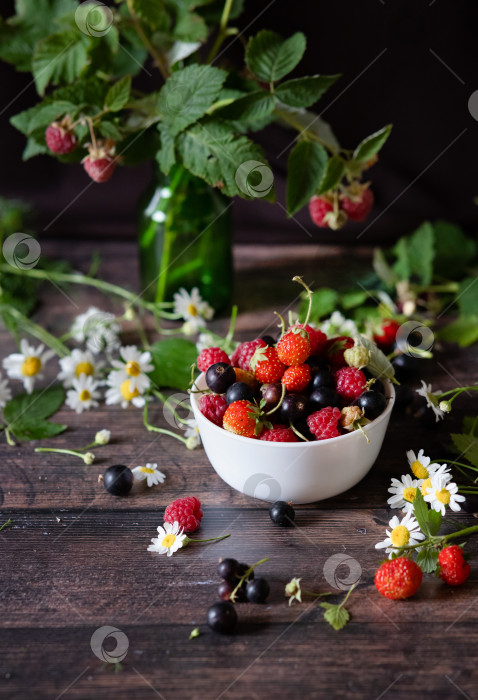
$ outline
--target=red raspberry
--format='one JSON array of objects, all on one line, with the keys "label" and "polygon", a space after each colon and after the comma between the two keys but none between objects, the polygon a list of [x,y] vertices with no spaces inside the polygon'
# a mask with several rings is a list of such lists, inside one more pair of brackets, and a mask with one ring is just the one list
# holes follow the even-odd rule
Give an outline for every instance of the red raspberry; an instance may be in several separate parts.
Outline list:
[{"label": "red raspberry", "polygon": [[361,370],[354,367],[342,367],[335,373],[336,389],[337,393],[344,398],[352,400],[356,399],[364,392],[367,379]]},{"label": "red raspberry", "polygon": [[351,221],[363,221],[369,214],[372,208],[374,201],[374,196],[372,192],[369,188],[363,189],[363,185],[356,185],[358,186],[351,185],[349,188],[349,196],[342,196],[340,200],[340,206],[346,213]]},{"label": "red raspberry", "polygon": [[339,409],[335,407],[326,407],[310,415],[307,419],[307,424],[310,430],[317,440],[322,440],[340,436],[341,434],[338,424],[341,417],[341,413]]},{"label": "red raspberry", "polygon": [[77,143],[77,138],[74,132],[69,130],[59,122],[54,122],[48,126],[45,132],[46,145],[53,153],[61,155],[67,154],[75,150]]},{"label": "red raspberry", "polygon": [[325,354],[330,365],[333,370],[347,365],[344,355],[345,350],[354,346],[354,341],[351,337],[345,336],[339,336],[327,340],[324,347]]},{"label": "red raspberry", "polygon": [[324,197],[313,196],[309,202],[309,210],[312,221],[319,227],[324,228],[329,228],[329,223],[326,215],[333,211],[333,203]]},{"label": "red raspberry", "polygon": [[305,364],[301,365],[289,367],[285,372],[282,378],[282,384],[284,384],[289,392],[301,392],[305,390],[311,379],[311,371],[309,365]]},{"label": "red raspberry", "polygon": [[265,430],[260,437],[260,440],[278,442],[298,442],[298,439],[291,428],[283,425],[277,425],[272,428]]},{"label": "red raspberry", "polygon": [[286,365],[281,362],[276,349],[272,347],[267,346],[264,348],[260,347],[255,352],[251,362],[251,366],[258,381],[262,383],[274,383],[280,381],[286,369]]},{"label": "red raspberry", "polygon": [[318,329],[314,329],[313,327],[308,324],[304,326],[304,324],[295,324],[292,328],[303,328],[308,332],[311,346],[311,355],[317,355],[321,352],[325,345],[327,341],[327,337],[325,333]]},{"label": "red raspberry", "polygon": [[250,362],[255,351],[259,347],[266,347],[267,343],[260,338],[256,338],[255,340],[244,342],[242,343],[236,348],[231,356],[231,362],[234,367],[238,367],[246,371],[251,371]]},{"label": "red raspberry", "polygon": [[382,595],[390,599],[403,599],[412,596],[418,589],[422,581],[423,573],[420,567],[412,560],[405,557],[399,557],[383,563],[376,572],[374,581],[377,589]]},{"label": "red raspberry", "polygon": [[200,501],[195,497],[185,497],[176,500],[167,506],[164,516],[164,521],[172,524],[177,521],[180,527],[184,529],[184,532],[189,533],[195,532],[199,528],[203,515]]},{"label": "red raspberry", "polygon": [[280,360],[288,366],[302,365],[307,360],[311,353],[311,343],[307,331],[301,328],[292,328],[285,333],[280,339],[277,344],[277,353]]},{"label": "red raspberry", "polygon": [[223,419],[223,425],[224,429],[235,434],[251,438],[258,438],[264,427],[260,420],[258,408],[250,402],[246,400],[239,400],[230,404],[225,413]]},{"label": "red raspberry", "polygon": [[220,362],[231,364],[231,360],[225,351],[217,347],[210,348],[206,348],[201,351],[197,359],[197,366],[201,372],[206,372],[209,367],[213,364]]},{"label": "red raspberry", "polygon": [[227,408],[227,402],[224,396],[220,395],[205,394],[200,398],[199,405],[200,411],[205,417],[216,425],[222,428],[224,414]]},{"label": "red raspberry", "polygon": [[460,585],[466,581],[470,573],[470,566],[464,558],[462,547],[455,545],[451,545],[442,549],[439,554],[438,559],[440,578],[449,585],[455,586]]},{"label": "red raspberry", "polygon": [[381,350],[386,353],[391,351],[394,346],[397,332],[400,327],[400,322],[390,319],[386,319],[381,326],[381,332],[373,336],[374,341]]},{"label": "red raspberry", "polygon": [[108,156],[100,158],[93,158],[88,156],[82,161],[85,170],[94,181],[98,183],[103,183],[109,180],[112,176],[117,163],[115,159]]}]

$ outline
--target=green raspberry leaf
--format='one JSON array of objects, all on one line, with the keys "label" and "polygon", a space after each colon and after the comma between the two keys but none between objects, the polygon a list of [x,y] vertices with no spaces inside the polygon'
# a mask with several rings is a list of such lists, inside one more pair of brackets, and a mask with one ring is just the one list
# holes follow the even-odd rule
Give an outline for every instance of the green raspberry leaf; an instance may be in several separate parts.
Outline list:
[{"label": "green raspberry leaf", "polygon": [[441,339],[450,342],[458,343],[459,347],[467,347],[478,341],[478,314],[467,316],[461,316],[455,321],[443,328],[436,330],[435,335]]},{"label": "green raspberry leaf", "polygon": [[114,112],[121,111],[127,103],[130,97],[131,85],[131,76],[128,75],[123,77],[113,85],[111,87],[108,91],[105,98],[105,106],[109,111]]},{"label": "green raspberry leaf", "polygon": [[353,159],[361,163],[366,162],[376,155],[383,146],[391,133],[392,125],[389,124],[378,131],[365,138],[356,148],[353,155]]},{"label": "green raspberry leaf", "polygon": [[456,297],[461,316],[470,316],[476,313],[478,309],[478,277],[467,277],[461,281]]},{"label": "green raspberry leaf", "polygon": [[456,434],[452,433],[451,437],[455,446],[459,451],[473,466],[478,467],[478,437],[468,434]]},{"label": "green raspberry leaf", "polygon": [[23,418],[18,422],[9,427],[9,428],[17,440],[22,441],[38,440],[53,437],[66,430],[68,426],[43,420],[31,420]]},{"label": "green raspberry leaf", "polygon": [[289,80],[278,85],[274,94],[281,102],[293,107],[308,107],[316,103],[329,88],[341,76],[337,75],[326,76],[317,75],[313,76]]},{"label": "green raspberry leaf", "polygon": [[65,391],[61,385],[56,385],[46,389],[37,389],[30,394],[24,393],[16,396],[7,403],[3,411],[5,420],[10,424],[17,423],[22,420],[32,421],[36,420],[40,421],[49,417],[58,411],[63,404],[65,399]]},{"label": "green raspberry leaf", "polygon": [[262,30],[254,37],[250,39],[246,51],[246,63],[254,75],[261,80],[269,83],[278,81],[293,70],[299,63],[304,53],[306,46],[306,40],[303,33],[298,32],[285,40],[278,34],[269,30]]},{"label": "green raspberry leaf", "polygon": [[191,366],[196,363],[197,355],[197,350],[195,344],[183,338],[170,338],[154,343],[150,348],[154,369],[149,375],[153,383],[159,387],[164,388],[168,387],[182,391],[187,391],[189,387],[191,376]]},{"label": "green raspberry leaf", "polygon": [[292,150],[288,159],[287,196],[287,208],[289,216],[292,216],[309,201],[318,187],[326,171],[328,156],[322,145],[312,141],[299,141]]},{"label": "green raspberry leaf", "polygon": [[[324,317],[330,315],[336,308],[338,302],[339,296],[338,292],[333,289],[324,287],[313,292],[312,297],[312,305],[310,318],[310,322],[317,323]],[[299,318],[302,323],[307,315],[308,305],[308,295],[304,292],[301,298],[301,303],[299,309]]]},{"label": "green raspberry leaf", "polygon": [[132,0],[132,6],[135,13],[139,17],[152,29],[165,29],[168,25],[168,16],[162,0]]},{"label": "green raspberry leaf", "polygon": [[435,536],[439,532],[442,522],[443,518],[440,512],[434,510],[430,508],[428,516],[428,522],[430,534],[431,536]]},{"label": "green raspberry leaf", "polygon": [[339,183],[344,175],[345,167],[343,159],[339,156],[335,155],[328,160],[327,167],[323,176],[316,194],[320,195],[336,187]]},{"label": "green raspberry leaf", "polygon": [[431,573],[435,572],[437,567],[438,561],[438,551],[427,547],[418,551],[416,562],[420,567],[424,573]]},{"label": "green raspberry leaf", "polygon": [[275,103],[274,97],[270,93],[263,91],[257,91],[241,97],[218,111],[219,116],[227,119],[238,120],[244,120],[251,121],[265,118],[271,114],[274,109]]},{"label": "green raspberry leaf", "polygon": [[477,252],[477,245],[475,241],[469,237],[465,235],[461,227],[453,223],[439,220],[433,223],[433,227],[435,236],[435,251],[434,268],[435,274],[448,279],[460,279],[475,257]]},{"label": "green raspberry leaf", "polygon": [[78,30],[70,30],[51,35],[37,43],[34,52],[32,62],[32,71],[37,91],[40,95],[44,94],[46,87],[50,84],[73,83],[88,63],[87,49],[90,39]]},{"label": "green raspberry leaf", "polygon": [[320,603],[320,607],[325,608],[324,619],[337,631],[341,629],[346,625],[350,618],[350,615],[346,608],[341,605],[336,605],[328,603]]},{"label": "green raspberry leaf", "polygon": [[429,537],[431,535],[430,528],[430,511],[425,501],[420,488],[417,488],[415,500],[414,498],[413,503],[413,507],[414,515],[419,525],[421,530],[426,537]]}]

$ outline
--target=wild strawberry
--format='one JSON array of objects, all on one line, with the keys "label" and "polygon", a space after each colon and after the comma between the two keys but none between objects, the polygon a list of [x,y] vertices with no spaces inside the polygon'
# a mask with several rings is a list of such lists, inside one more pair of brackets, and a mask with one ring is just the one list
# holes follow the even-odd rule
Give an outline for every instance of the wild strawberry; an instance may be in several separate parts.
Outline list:
[{"label": "wild strawberry", "polygon": [[45,132],[45,139],[47,147],[54,153],[60,155],[64,155],[74,151],[77,145],[77,136],[71,128],[71,119],[68,114],[64,119],[59,122],[56,121],[51,123],[47,128]]},{"label": "wild strawberry", "polygon": [[317,355],[321,352],[324,347],[327,340],[326,334],[319,329],[315,329],[308,324],[306,325],[297,323],[290,328],[302,328],[308,333],[311,347],[310,355]]},{"label": "wild strawberry", "polygon": [[110,179],[116,167],[119,158],[115,156],[115,143],[107,139],[105,142],[99,141],[94,145],[88,144],[89,153],[82,161],[85,170],[92,179],[98,183],[104,183]]},{"label": "wild strawberry", "polygon": [[302,365],[292,366],[287,369],[284,374],[281,381],[289,392],[301,392],[305,390],[311,379],[311,371],[309,365],[304,364]]},{"label": "wild strawberry", "polygon": [[197,366],[201,372],[206,372],[212,364],[219,362],[224,362],[230,364],[232,363],[228,355],[221,349],[217,347],[213,347],[211,348],[204,348],[200,353],[197,359]]},{"label": "wild strawberry", "polygon": [[255,351],[259,347],[267,347],[267,343],[260,338],[257,338],[253,340],[240,343],[231,356],[231,362],[234,367],[238,367],[246,371],[250,371],[251,369],[250,363]]},{"label": "wild strawberry", "polygon": [[286,365],[281,362],[276,349],[267,345],[266,347],[260,347],[255,351],[250,364],[257,380],[262,383],[272,383],[280,381],[286,369]]},{"label": "wild strawberry", "polygon": [[325,345],[324,350],[326,357],[332,369],[336,369],[343,367],[347,364],[344,358],[344,351],[354,346],[354,342],[352,338],[347,336],[338,336],[340,337],[335,337],[328,340]]},{"label": "wild strawberry", "polygon": [[338,370],[335,375],[336,386],[336,390],[339,395],[346,399],[353,400],[358,398],[364,392],[366,385],[366,377],[362,371],[354,367],[343,367]]},{"label": "wild strawberry", "polygon": [[298,439],[292,429],[286,426],[282,425],[276,425],[269,429],[264,430],[259,439],[265,441],[280,442],[298,442]]},{"label": "wild strawberry", "polygon": [[423,575],[422,569],[412,560],[405,557],[400,557],[384,562],[376,572],[374,581],[377,589],[383,596],[394,600],[407,598],[415,594],[421,583]]},{"label": "wild strawberry", "polygon": [[351,221],[363,221],[369,214],[373,206],[374,198],[372,191],[368,188],[368,183],[364,185],[358,182],[354,182],[347,188],[347,195],[340,195],[340,206],[346,213]]},{"label": "wild strawberry", "polygon": [[394,348],[397,333],[400,327],[400,323],[397,320],[387,319],[381,325],[380,333],[376,333],[373,337],[374,341],[381,350],[386,353],[390,352]]},{"label": "wild strawberry", "polygon": [[438,558],[439,570],[440,578],[449,585],[455,586],[460,585],[466,581],[470,573],[470,566],[464,558],[462,547],[455,545],[444,547],[440,552]]},{"label": "wild strawberry", "polygon": [[312,220],[318,227],[325,228],[329,228],[333,230],[337,230],[343,227],[347,220],[347,216],[346,212],[340,209],[334,212],[333,199],[327,195],[319,196],[313,196],[309,202],[309,210]]},{"label": "wild strawberry", "polygon": [[341,433],[338,427],[338,424],[341,417],[341,413],[339,409],[335,407],[326,407],[308,416],[307,420],[307,424],[310,431],[316,438],[318,441],[340,436]]},{"label": "wild strawberry", "polygon": [[259,407],[246,400],[240,400],[234,402],[228,406],[223,418],[223,428],[235,434],[251,438],[258,438],[265,426],[271,428],[271,424],[262,419],[261,411]]},{"label": "wild strawberry", "polygon": [[311,351],[311,343],[307,331],[301,328],[296,327],[288,330],[280,339],[277,344],[277,353],[280,360],[288,366],[293,366],[302,365],[309,358]]},{"label": "wild strawberry", "polygon": [[224,414],[227,408],[227,402],[224,396],[220,395],[206,394],[200,397],[199,407],[202,414],[217,426],[222,427]]}]

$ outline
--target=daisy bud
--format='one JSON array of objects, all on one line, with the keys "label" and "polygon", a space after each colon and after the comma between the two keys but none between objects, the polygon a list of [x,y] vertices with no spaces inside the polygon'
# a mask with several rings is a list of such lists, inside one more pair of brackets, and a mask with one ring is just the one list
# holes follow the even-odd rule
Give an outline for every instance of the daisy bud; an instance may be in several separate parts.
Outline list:
[{"label": "daisy bud", "polygon": [[187,449],[191,450],[195,449],[198,445],[199,443],[196,436],[190,436],[186,441],[186,445]]},{"label": "daisy bud", "polygon": [[302,602],[301,597],[301,593],[302,593],[300,585],[300,578],[294,578],[285,586],[285,596],[290,598],[289,605],[291,604],[293,600],[297,600],[298,602]]},{"label": "daisy bud", "polygon": [[444,412],[445,413],[450,413],[452,409],[451,403],[448,401],[444,400],[440,402],[439,406],[440,410]]},{"label": "daisy bud", "polygon": [[110,431],[106,429],[102,429],[96,433],[95,440],[95,442],[99,445],[105,445],[109,443],[111,435]]},{"label": "daisy bud", "polygon": [[95,458],[95,456],[93,453],[89,452],[87,452],[83,457],[85,464],[90,465],[94,462]]}]

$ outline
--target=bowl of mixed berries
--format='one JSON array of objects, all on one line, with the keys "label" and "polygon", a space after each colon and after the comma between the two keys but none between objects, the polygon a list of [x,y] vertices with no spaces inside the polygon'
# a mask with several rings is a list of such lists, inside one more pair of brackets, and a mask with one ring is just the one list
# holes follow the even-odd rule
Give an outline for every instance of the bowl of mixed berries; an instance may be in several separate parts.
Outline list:
[{"label": "bowl of mixed berries", "polygon": [[244,494],[270,501],[284,500],[299,504],[313,502],[334,496],[352,487],[366,475],[376,460],[383,443],[394,401],[393,368],[373,342],[363,337],[329,337],[306,321],[286,328],[282,323],[282,331],[277,339],[265,336],[240,343],[230,356],[218,347],[201,350],[197,363],[200,373],[191,391],[191,404],[206,453],[214,469],[225,482]]}]

